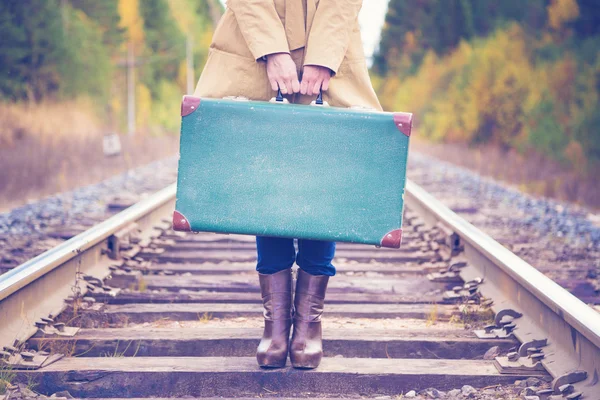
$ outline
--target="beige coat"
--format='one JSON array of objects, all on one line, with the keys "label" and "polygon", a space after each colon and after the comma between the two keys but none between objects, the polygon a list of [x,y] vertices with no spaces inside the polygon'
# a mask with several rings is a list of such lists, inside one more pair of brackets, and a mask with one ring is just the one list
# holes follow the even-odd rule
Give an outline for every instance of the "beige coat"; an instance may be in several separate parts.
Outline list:
[{"label": "beige coat", "polygon": [[[218,25],[214,34],[207,61],[195,91],[196,96],[218,98],[229,96],[243,96],[253,100],[270,100],[275,94],[271,88],[266,72],[266,63],[261,60],[262,56],[274,53],[290,53],[300,76],[303,65],[316,65],[328,67],[335,73],[330,82],[328,91],[324,93],[324,98],[330,105],[339,107],[360,106],[382,109],[371,85],[364,55],[357,16],[363,0],[228,0],[226,10]],[[288,98],[294,103],[309,104],[315,98],[297,94]]]}]

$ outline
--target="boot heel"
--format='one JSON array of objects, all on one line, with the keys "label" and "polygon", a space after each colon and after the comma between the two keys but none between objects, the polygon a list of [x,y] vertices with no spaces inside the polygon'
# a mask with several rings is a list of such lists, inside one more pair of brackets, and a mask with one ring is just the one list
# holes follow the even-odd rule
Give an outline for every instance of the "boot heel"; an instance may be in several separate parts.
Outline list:
[{"label": "boot heel", "polygon": [[329,278],[329,276],[313,276],[299,269],[294,298],[294,327],[290,347],[290,359],[294,368],[305,369],[312,369],[317,367],[320,363],[323,355],[321,317],[323,313],[325,294]]},{"label": "boot heel", "polygon": [[265,368],[280,368],[285,366],[289,348],[289,340],[292,321],[292,290],[291,269],[287,269],[273,274],[259,274],[259,279],[264,310],[264,327],[263,336],[257,350],[257,361],[259,366]]}]

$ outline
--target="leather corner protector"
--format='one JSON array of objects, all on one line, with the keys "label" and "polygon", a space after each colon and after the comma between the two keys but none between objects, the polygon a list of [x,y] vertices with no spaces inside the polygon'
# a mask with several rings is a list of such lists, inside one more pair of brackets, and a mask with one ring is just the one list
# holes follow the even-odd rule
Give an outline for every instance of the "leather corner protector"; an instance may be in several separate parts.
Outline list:
[{"label": "leather corner protector", "polygon": [[201,100],[199,97],[190,96],[186,94],[183,98],[181,106],[181,116],[184,117],[192,113],[199,107]]},{"label": "leather corner protector", "polygon": [[413,119],[413,113],[395,112],[393,116],[394,123],[398,130],[408,137],[410,137],[412,129]]},{"label": "leather corner protector", "polygon": [[389,232],[382,238],[380,243],[381,247],[392,248],[400,248],[402,236],[402,229],[397,229]]},{"label": "leather corner protector", "polygon": [[190,232],[191,231],[191,227],[188,220],[187,219],[184,215],[179,212],[175,210],[173,214],[173,220],[172,227],[173,225],[173,230],[178,231]]}]

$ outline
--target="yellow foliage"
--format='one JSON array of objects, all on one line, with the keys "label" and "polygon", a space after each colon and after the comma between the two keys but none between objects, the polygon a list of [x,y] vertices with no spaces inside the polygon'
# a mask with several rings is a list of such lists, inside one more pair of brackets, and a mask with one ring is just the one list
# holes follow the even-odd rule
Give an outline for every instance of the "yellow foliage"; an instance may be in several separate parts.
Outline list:
[{"label": "yellow foliage", "polygon": [[[421,117],[422,123],[421,132],[435,140],[462,141],[485,140],[489,137],[505,145],[512,144],[522,133],[522,117],[533,79],[533,69],[527,56],[528,52],[523,31],[515,24],[506,31],[501,31],[484,43],[474,46],[463,41],[454,52],[440,59],[432,51],[426,55],[417,74],[406,78],[401,84],[388,85],[380,90],[384,103],[392,109],[410,111]],[[388,77],[386,82],[395,82],[393,78]]]},{"label": "yellow foliage", "polygon": [[148,124],[150,120],[151,116],[152,104],[152,98],[151,93],[149,88],[139,82],[136,86],[136,125],[139,131],[145,131],[149,128]]},{"label": "yellow foliage", "polygon": [[181,93],[185,93],[187,89],[187,64],[186,60],[182,60],[179,65],[178,68],[177,78],[176,82],[178,86],[181,91]]},{"label": "yellow foliage", "polygon": [[143,20],[139,12],[139,0],[119,0],[118,5],[118,10],[120,18],[120,26],[127,30],[128,40],[134,44],[138,45],[142,43],[144,39],[144,35]]},{"label": "yellow foliage", "polygon": [[158,85],[158,95],[152,105],[152,124],[150,132],[154,134],[171,133],[176,133],[179,131],[181,119],[180,116],[180,104],[182,91],[176,83],[163,80]]},{"label": "yellow foliage", "polygon": [[410,31],[405,34],[405,42],[403,50],[410,53],[414,52],[417,48],[417,39],[415,33],[411,31]]},{"label": "yellow foliage", "polygon": [[[600,74],[600,51],[595,65],[587,64],[576,54],[563,50],[561,58],[550,61],[536,55],[536,49],[556,49],[556,43],[549,35],[535,36],[527,33],[516,23],[484,39],[461,43],[454,51],[440,58],[431,51],[425,55],[416,73],[402,78],[395,72],[372,80],[385,109],[413,112],[420,134],[437,141],[477,143],[486,142],[523,151],[535,150],[571,166],[580,174],[592,169],[599,158],[600,140],[597,134]],[[576,15],[575,10],[568,11],[570,3],[561,0],[552,2],[554,15],[562,15],[561,21],[567,21]],[[543,187],[544,193],[555,189]]]},{"label": "yellow foliage", "polygon": [[211,29],[205,29],[203,33],[201,35],[199,42],[199,47],[202,49],[208,49],[212,41],[213,34],[213,30]]},{"label": "yellow foliage", "polygon": [[552,0],[550,4],[547,7],[548,19],[550,27],[558,31],[562,29],[565,24],[574,20],[579,16],[579,7],[576,0]]},{"label": "yellow foliage", "polygon": [[385,78],[381,84],[381,88],[382,94],[380,97],[381,103],[384,109],[388,109],[394,100],[394,94],[399,91],[400,83],[400,78],[394,75]]},{"label": "yellow foliage", "polygon": [[195,23],[197,22],[195,16],[197,14],[189,12],[193,7],[189,0],[169,0],[169,5],[171,13],[173,16],[182,32],[186,34],[192,34],[193,32]]}]

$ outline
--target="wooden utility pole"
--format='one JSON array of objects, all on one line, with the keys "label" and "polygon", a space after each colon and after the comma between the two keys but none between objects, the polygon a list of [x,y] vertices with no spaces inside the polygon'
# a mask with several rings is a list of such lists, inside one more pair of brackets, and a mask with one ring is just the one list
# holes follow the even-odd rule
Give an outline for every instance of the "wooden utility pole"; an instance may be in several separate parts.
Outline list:
[{"label": "wooden utility pole", "polygon": [[127,111],[128,119],[128,135],[132,137],[135,133],[136,127],[136,123],[135,119],[136,115],[135,108],[135,63],[134,46],[132,41],[130,39],[128,46],[127,69],[127,92],[128,99],[127,103],[128,107]]}]

